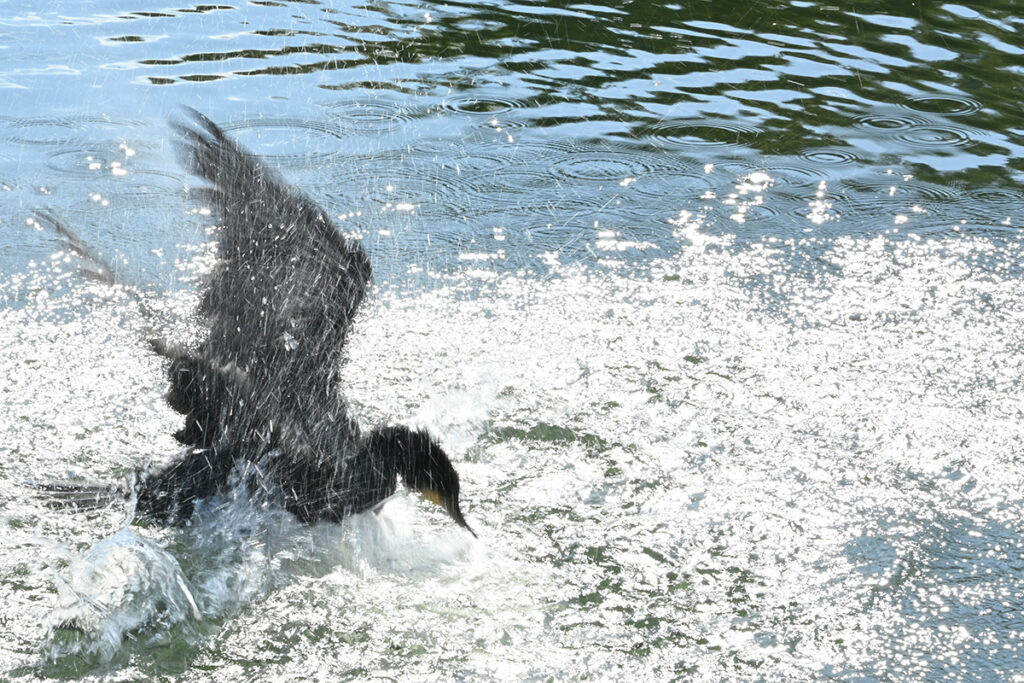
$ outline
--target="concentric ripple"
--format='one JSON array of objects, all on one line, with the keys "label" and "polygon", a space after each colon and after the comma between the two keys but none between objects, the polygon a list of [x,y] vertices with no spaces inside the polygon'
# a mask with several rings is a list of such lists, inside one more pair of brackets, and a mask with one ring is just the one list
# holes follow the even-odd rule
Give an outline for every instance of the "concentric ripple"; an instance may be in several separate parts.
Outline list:
[{"label": "concentric ripple", "polygon": [[370,185],[365,185],[360,197],[386,209],[431,216],[449,217],[461,215],[478,203],[472,183],[453,169],[431,167],[407,166],[390,168]]},{"label": "concentric ripple", "polygon": [[512,118],[505,117],[492,116],[477,123],[477,127],[485,127],[498,132],[505,132],[517,130],[529,127],[529,123]]},{"label": "concentric ripple", "polygon": [[664,146],[684,148],[699,147],[726,147],[750,144],[755,138],[763,133],[760,128],[734,121],[711,122],[704,120],[695,120],[691,121],[665,121],[652,125],[640,127],[636,132],[637,136],[648,137]]},{"label": "concentric ripple", "polygon": [[371,132],[391,130],[407,124],[414,119],[407,109],[398,103],[381,99],[376,100],[345,102],[330,106],[331,120],[337,123],[343,128],[359,132]]},{"label": "concentric ripple", "polygon": [[934,114],[940,114],[953,116],[973,114],[981,109],[981,103],[971,98],[946,94],[948,95],[925,95],[912,97],[901,103],[901,105],[913,111]]},{"label": "concentric ripple", "polygon": [[[710,190],[719,188],[714,176],[699,171],[673,170],[671,171],[661,171],[645,178],[640,178],[623,189],[631,195],[670,203],[680,201],[693,202]],[[651,206],[642,202],[629,201],[624,203],[616,210],[630,214],[650,214]]]},{"label": "concentric ripple", "polygon": [[659,159],[613,150],[602,151],[588,151],[555,161],[551,166],[551,171],[568,179],[595,182],[623,181],[625,179],[633,179],[650,174],[661,166]]},{"label": "concentric ripple", "polygon": [[142,128],[149,124],[141,120],[121,119],[113,120],[97,116],[83,116],[78,117],[23,118],[0,117],[0,123],[3,127],[0,136],[6,141],[29,145],[66,145],[81,144],[83,138],[96,130],[108,137],[111,131]]},{"label": "concentric ripple", "polygon": [[536,197],[535,192],[549,186],[553,180],[551,173],[537,167],[511,167],[480,175],[478,189],[484,193],[499,193],[499,197],[510,192],[527,194]]},{"label": "concentric ripple", "polygon": [[1024,225],[1024,220],[1020,216],[1021,209],[1024,205],[1024,192],[1009,188],[986,188],[970,192],[964,204],[965,217],[971,222],[1004,230],[1020,231]]},{"label": "concentric ripple", "polygon": [[974,140],[971,134],[967,129],[937,124],[929,124],[914,126],[903,130],[896,136],[899,140],[916,146],[927,147],[956,147],[971,144]]},{"label": "concentric ripple", "polygon": [[447,99],[443,105],[446,110],[464,114],[494,116],[499,114],[503,114],[526,106],[524,102],[518,99],[499,96],[485,96],[465,95]]},{"label": "concentric ripple", "polygon": [[592,226],[594,218],[606,207],[607,199],[600,195],[584,194],[580,196],[553,196],[545,192],[545,188],[550,186],[550,181],[546,185],[542,182],[524,186],[511,188],[503,194],[499,192],[493,196],[476,201],[472,208],[477,215],[490,215],[499,220],[519,222],[526,216],[553,223],[570,223],[583,222]]},{"label": "concentric ripple", "polygon": [[854,153],[848,149],[833,147],[824,147],[813,149],[805,150],[800,153],[800,158],[818,165],[831,166],[837,166],[853,164],[859,161],[859,157]]},{"label": "concentric ripple", "polygon": [[475,150],[471,153],[468,152],[454,156],[447,164],[453,166],[461,171],[472,172],[488,172],[506,168],[514,164],[509,156],[487,150]]},{"label": "concentric ripple", "polygon": [[925,202],[931,205],[937,205],[957,199],[962,194],[956,187],[923,181],[913,177],[903,177],[896,174],[878,174],[877,176],[846,179],[842,182],[842,193],[846,199],[852,194],[865,196],[867,202],[877,202],[877,197],[893,197]]},{"label": "concentric ripple", "polygon": [[230,133],[243,145],[256,151],[258,155],[282,166],[308,165],[309,160],[329,157],[338,153],[343,147],[344,131],[330,125],[295,119],[283,118],[279,119],[264,119],[235,125],[227,124],[222,127]]},{"label": "concentric ripple", "polygon": [[[792,163],[796,159],[786,159],[786,162],[774,163],[767,163],[764,168],[760,167],[752,167],[746,172],[767,170],[772,179],[772,186],[777,189],[785,187],[802,189],[815,187],[824,177],[816,165],[797,165]],[[737,174],[738,178],[746,174]]]},{"label": "concentric ripple", "polygon": [[835,189],[838,195],[834,205],[839,212],[858,222],[871,218],[875,225],[866,227],[872,229],[893,227],[899,221],[913,222],[914,227],[923,222],[932,225],[954,219],[961,214],[964,202],[962,192],[955,187],[892,174],[887,175],[844,179]]},{"label": "concentric ripple", "polygon": [[852,125],[878,131],[898,131],[925,124],[925,120],[919,117],[904,115],[862,114],[851,118],[850,121]]},{"label": "concentric ripple", "polygon": [[125,155],[108,147],[95,146],[83,148],[65,149],[50,154],[46,163],[47,168],[63,176],[76,177],[95,177],[97,173],[108,173],[113,169],[120,168],[125,159]]},{"label": "concentric ripple", "polygon": [[971,201],[982,207],[990,206],[1007,210],[1020,211],[1024,206],[1024,192],[1018,190],[1007,188],[983,188],[969,193]]}]

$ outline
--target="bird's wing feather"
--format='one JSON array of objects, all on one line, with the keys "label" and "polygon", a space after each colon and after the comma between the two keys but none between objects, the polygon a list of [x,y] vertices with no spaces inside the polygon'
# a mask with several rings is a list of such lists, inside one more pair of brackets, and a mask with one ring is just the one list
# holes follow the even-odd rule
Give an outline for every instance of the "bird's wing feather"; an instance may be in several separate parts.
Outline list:
[{"label": "bird's wing feather", "polygon": [[283,402],[278,407],[287,410],[297,396],[332,391],[349,325],[366,291],[371,271],[368,257],[358,243],[343,237],[324,211],[225,135],[217,125],[198,112],[190,110],[191,121],[174,125],[182,140],[183,159],[187,168],[210,184],[198,191],[219,219],[218,247],[220,261],[208,283],[201,307],[210,329],[203,353],[244,369],[250,380]]}]

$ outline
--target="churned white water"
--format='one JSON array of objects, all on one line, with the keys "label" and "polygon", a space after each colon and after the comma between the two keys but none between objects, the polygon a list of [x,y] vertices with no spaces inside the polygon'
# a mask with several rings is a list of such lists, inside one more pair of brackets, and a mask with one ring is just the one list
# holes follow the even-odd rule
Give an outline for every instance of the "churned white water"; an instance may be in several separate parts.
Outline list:
[{"label": "churned white water", "polygon": [[[206,505],[183,530],[125,528],[121,508],[84,516],[49,510],[18,485],[27,478],[115,479],[148,459],[172,456],[175,416],[161,402],[162,368],[135,339],[133,301],[70,290],[60,298],[29,296],[25,305],[4,312],[6,394],[4,571],[24,585],[5,588],[4,617],[19,644],[7,656],[36,660],[35,643],[43,643],[44,671],[66,674],[84,661],[65,655],[68,647],[91,648],[106,675],[126,678],[165,670],[191,677],[377,675],[537,678],[552,676],[726,677],[767,666],[778,676],[918,675],[924,666],[961,674],[984,658],[993,672],[1014,670],[1019,643],[1013,606],[1019,593],[1021,382],[1020,330],[1024,309],[1015,278],[1017,242],[978,235],[945,240],[885,238],[737,245],[680,234],[679,252],[642,270],[568,265],[549,275],[454,273],[419,294],[378,292],[357,322],[344,378],[354,409],[367,424],[405,420],[440,433],[461,474],[465,511],[479,542],[413,496],[398,496],[377,513],[308,528],[278,510],[251,505],[244,493]],[[820,267],[794,270],[792,253],[814,249]],[[53,628],[72,617],[80,631],[73,639]]]}]

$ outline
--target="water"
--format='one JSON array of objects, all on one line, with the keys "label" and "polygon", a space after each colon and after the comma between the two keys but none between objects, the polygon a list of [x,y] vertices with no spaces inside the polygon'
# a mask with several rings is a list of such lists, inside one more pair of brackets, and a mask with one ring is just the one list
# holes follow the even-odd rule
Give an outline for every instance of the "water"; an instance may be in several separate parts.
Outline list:
[{"label": "water", "polygon": [[[383,677],[404,679],[1005,680],[1024,677],[1024,492],[1021,222],[1024,136],[1021,19],[1014,2],[958,5],[607,2],[584,3],[267,3],[146,8],[130,2],[67,3],[47,10],[0,3],[0,393],[0,669],[5,677],[208,680]],[[277,510],[253,507],[242,492],[210,503],[185,530],[126,527],[124,504],[79,516],[48,509],[20,484],[32,478],[113,481],[175,454],[176,417],[163,404],[162,364],[138,341],[147,332],[132,300],[82,280],[54,236],[26,224],[40,207],[60,214],[188,333],[197,280],[208,257],[206,220],[187,199],[166,120],[182,103],[201,109],[314,197],[366,246],[375,264],[375,290],[357,322],[344,379],[355,411],[366,424],[410,421],[440,433],[461,474],[465,510],[479,543],[417,499],[401,496],[376,514],[307,529]]]}]

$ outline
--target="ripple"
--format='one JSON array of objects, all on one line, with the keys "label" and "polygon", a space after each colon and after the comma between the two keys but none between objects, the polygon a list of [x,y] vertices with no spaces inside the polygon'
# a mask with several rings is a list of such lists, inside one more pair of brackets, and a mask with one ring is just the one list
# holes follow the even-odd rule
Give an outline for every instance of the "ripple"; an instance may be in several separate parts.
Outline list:
[{"label": "ripple", "polygon": [[912,127],[896,136],[899,140],[916,146],[933,147],[954,147],[966,145],[975,142],[969,131],[958,127],[930,124]]},{"label": "ripple", "polygon": [[97,147],[93,148],[81,148],[61,150],[50,155],[46,162],[46,168],[65,176],[76,177],[93,177],[109,171],[112,161],[123,162],[125,155],[114,152],[107,147]]},{"label": "ripple", "polygon": [[475,125],[483,126],[499,132],[510,130],[529,128],[529,123],[516,119],[492,117]]},{"label": "ripple", "polygon": [[123,184],[114,196],[121,205],[127,200],[137,197],[145,198],[148,207],[152,207],[154,202],[159,202],[159,206],[181,206],[181,191],[184,184],[183,178],[174,174],[152,169],[132,169],[129,173],[132,182]]},{"label": "ripple", "polygon": [[34,144],[46,145],[67,142],[73,139],[73,133],[82,129],[82,127],[77,120],[69,118],[49,118],[47,119],[12,119],[6,120],[10,130],[4,136],[4,140],[24,144]]},{"label": "ripple", "polygon": [[800,158],[821,165],[837,166],[851,164],[859,161],[859,156],[848,150],[839,148],[830,147],[807,150],[800,153]]},{"label": "ripple", "polygon": [[520,163],[529,162],[540,159],[547,161],[554,157],[568,156],[579,153],[587,148],[567,141],[546,139],[537,141],[518,141],[510,147],[508,154],[509,158]]},{"label": "ripple", "polygon": [[521,231],[523,236],[532,244],[541,249],[557,252],[563,257],[571,257],[587,250],[587,239],[597,236],[591,227],[573,222],[552,221],[552,222],[529,225]]},{"label": "ripple", "polygon": [[487,115],[492,116],[496,114],[506,113],[512,110],[525,107],[525,102],[512,98],[497,97],[462,96],[444,101],[444,108],[459,113],[477,115]]},{"label": "ripple", "polygon": [[970,200],[980,206],[987,206],[998,205],[1017,210],[1024,205],[1024,192],[1005,188],[986,188],[969,193]]},{"label": "ripple", "polygon": [[345,128],[355,131],[377,131],[390,130],[401,126],[413,120],[407,109],[397,103],[384,100],[375,100],[371,101],[351,101],[328,106],[330,111],[330,119]]},{"label": "ripple", "polygon": [[839,213],[862,216],[886,216],[913,210],[915,206],[922,208],[934,219],[940,215],[951,214],[962,201],[962,193],[958,188],[922,181],[912,178],[905,180],[896,174],[876,178],[844,180],[839,188],[839,195],[834,204]]},{"label": "ripple", "polygon": [[874,130],[883,131],[894,131],[905,130],[914,126],[919,126],[926,122],[922,119],[911,116],[864,114],[865,115],[855,116],[850,120],[853,125]]},{"label": "ripple", "polygon": [[961,193],[957,188],[918,180],[914,178],[904,180],[899,176],[894,174],[878,179],[864,179],[848,180],[843,182],[843,187],[855,193],[871,195],[873,201],[880,195],[938,202],[952,201],[960,197]]},{"label": "ripple", "polygon": [[1020,208],[1024,203],[1024,192],[1006,188],[997,188],[991,187],[970,192],[963,203],[966,215],[975,223],[993,226],[997,225],[1001,228],[1021,229],[1021,221],[1017,216]]},{"label": "ripple", "polygon": [[[672,202],[682,199],[689,201],[694,201],[709,190],[716,189],[717,184],[712,176],[699,171],[663,171],[630,184],[626,190],[632,195],[662,201]],[[633,212],[634,203],[624,201],[620,211],[627,213]],[[635,207],[639,214],[649,214],[649,206],[645,205]]]},{"label": "ripple", "polygon": [[913,111],[927,113],[953,115],[965,115],[977,112],[981,107],[980,103],[968,97],[949,95],[928,95],[909,98],[900,105]]},{"label": "ripple", "polygon": [[782,166],[771,166],[765,170],[773,180],[773,187],[778,188],[784,186],[800,188],[816,187],[819,182],[825,178],[823,174],[817,171],[814,166],[806,166],[784,165]]},{"label": "ripple", "polygon": [[141,121],[131,120],[112,120],[100,117],[61,117],[30,119],[7,117],[1,119],[8,129],[3,132],[3,140],[11,142],[32,145],[49,145],[81,143],[83,132],[93,129],[105,130],[113,130],[125,128],[139,128],[150,124]]},{"label": "ripple", "polygon": [[731,187],[740,182],[752,174],[759,173],[767,174],[770,179],[769,187],[775,190],[785,187],[805,189],[817,187],[821,180],[826,179],[826,174],[821,173],[816,164],[810,164],[806,166],[792,165],[793,159],[785,157],[783,165],[773,165],[771,159],[764,159],[757,163],[739,160],[731,160],[715,163],[711,174],[698,174],[731,184],[729,188],[722,187],[722,191],[731,192]]},{"label": "ripple", "polygon": [[[701,171],[680,168],[674,169],[659,170],[646,176],[641,176],[625,184],[620,180],[613,187],[602,188],[603,203],[608,205],[608,200],[618,197],[622,197],[622,202],[614,202],[614,210],[618,213],[634,213],[650,217],[651,205],[645,202],[637,202],[638,199],[649,199],[661,203],[673,204],[681,200],[689,202],[696,201],[710,189],[728,191],[715,176]],[[552,182],[553,178],[549,176],[548,183]]]},{"label": "ripple", "polygon": [[508,142],[512,143],[516,141],[523,130],[528,129],[532,124],[517,119],[494,116],[488,117],[480,117],[472,119],[468,125],[471,128],[477,130],[482,134],[486,133],[503,138]]},{"label": "ripple", "polygon": [[452,170],[433,168],[404,167],[390,169],[378,179],[373,187],[366,187],[361,196],[366,199],[385,208],[418,214],[447,217],[466,214],[480,201],[474,187],[468,179]]},{"label": "ripple", "polygon": [[481,169],[498,166],[532,165],[541,160],[546,164],[550,159],[578,153],[581,147],[565,141],[557,140],[517,140],[513,143],[494,145],[492,139],[482,142],[477,138],[461,137],[455,140],[439,136],[423,140],[415,146],[419,157],[434,158],[450,165],[456,159],[465,159],[468,163],[478,165]]},{"label": "ripple", "polygon": [[450,160],[445,162],[447,165],[456,167],[461,172],[467,171],[470,172],[491,171],[501,169],[508,167],[510,163],[508,157],[504,155],[496,153],[471,153],[456,156]]},{"label": "ripple", "polygon": [[649,126],[641,126],[636,134],[648,137],[664,145],[674,147],[723,147],[744,145],[764,132],[759,128],[734,122],[678,121],[665,121]]},{"label": "ripple", "polygon": [[592,228],[594,218],[605,209],[607,202],[601,197],[565,197],[553,194],[549,195],[540,194],[541,187],[531,191],[519,188],[523,191],[512,190],[503,195],[495,194],[477,202],[475,211],[471,205],[469,214],[494,216],[497,220],[517,220],[522,216],[534,216],[544,221],[556,224],[577,221],[583,221]]},{"label": "ripple", "polygon": [[[781,215],[782,211],[776,204],[767,204],[745,203],[738,206],[731,206],[725,207],[732,216],[741,216],[744,223],[752,223],[774,218]],[[808,212],[805,205],[803,213],[804,217]]]},{"label": "ripple", "polygon": [[504,169],[488,175],[479,184],[480,191],[484,193],[491,192],[534,192],[538,189],[549,187],[557,180],[552,174],[541,169],[519,168]]},{"label": "ripple", "polygon": [[284,118],[282,119],[265,119],[238,124],[223,126],[224,130],[233,133],[238,142],[249,149],[256,151],[259,157],[271,160],[282,166],[305,164],[308,160],[325,158],[337,154],[341,149],[345,133],[336,127],[297,119]]},{"label": "ripple", "polygon": [[517,220],[521,216],[535,216],[546,222],[562,222],[580,220],[589,217],[588,224],[593,225],[593,217],[609,207],[611,202],[613,211],[619,212],[621,207],[612,202],[605,191],[566,193],[558,190],[561,181],[558,176],[540,168],[512,168],[491,173],[469,175],[463,174],[459,179],[465,183],[463,195],[458,201],[463,215],[488,216],[500,221]]},{"label": "ripple", "polygon": [[590,152],[555,161],[551,166],[551,171],[568,179],[596,182],[611,182],[651,174],[660,165],[656,159],[646,159],[638,155],[609,150],[604,152]]},{"label": "ripple", "polygon": [[902,184],[907,190],[908,196],[929,200],[937,203],[957,200],[961,198],[961,192],[958,188],[934,183],[912,179]]},{"label": "ripple", "polygon": [[[823,192],[819,191],[811,194],[804,196],[793,202],[786,209],[787,213],[806,219],[810,213],[818,213],[822,215],[841,213],[848,200],[847,196],[839,192],[827,191]],[[877,197],[873,200],[877,203]]]}]

